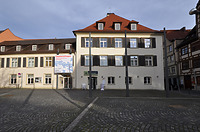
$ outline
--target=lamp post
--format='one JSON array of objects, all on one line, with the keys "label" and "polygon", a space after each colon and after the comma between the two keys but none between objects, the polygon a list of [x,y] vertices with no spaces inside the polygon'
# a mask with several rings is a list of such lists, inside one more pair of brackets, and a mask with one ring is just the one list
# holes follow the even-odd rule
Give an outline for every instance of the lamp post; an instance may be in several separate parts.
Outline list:
[{"label": "lamp post", "polygon": [[165,88],[166,92],[166,97],[169,97],[169,85],[168,72],[168,67],[167,56],[167,52],[166,39],[166,31],[164,27],[164,47],[165,51],[164,49],[165,53],[165,78],[166,90]]},{"label": "lamp post", "polygon": [[91,68],[91,32],[89,32],[89,97],[92,98],[92,81]]},{"label": "lamp post", "polygon": [[125,31],[125,65],[126,69],[125,67],[126,71],[126,97],[129,97],[129,83],[128,70],[128,64],[127,51],[127,47],[126,34],[126,29]]}]

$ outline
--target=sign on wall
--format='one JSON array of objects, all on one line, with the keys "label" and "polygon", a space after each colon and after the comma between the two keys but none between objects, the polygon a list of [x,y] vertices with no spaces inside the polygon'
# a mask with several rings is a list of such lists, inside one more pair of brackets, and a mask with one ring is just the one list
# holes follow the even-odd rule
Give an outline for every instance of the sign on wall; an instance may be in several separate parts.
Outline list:
[{"label": "sign on wall", "polygon": [[55,56],[55,73],[72,73],[73,71],[73,55],[59,55]]}]

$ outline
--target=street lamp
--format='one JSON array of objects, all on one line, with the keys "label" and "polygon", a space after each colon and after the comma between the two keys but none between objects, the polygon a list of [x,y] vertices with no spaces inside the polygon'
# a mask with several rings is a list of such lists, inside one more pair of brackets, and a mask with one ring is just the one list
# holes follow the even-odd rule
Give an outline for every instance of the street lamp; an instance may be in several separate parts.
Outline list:
[{"label": "street lamp", "polygon": [[193,8],[189,11],[189,15],[200,14],[200,11],[195,8]]}]

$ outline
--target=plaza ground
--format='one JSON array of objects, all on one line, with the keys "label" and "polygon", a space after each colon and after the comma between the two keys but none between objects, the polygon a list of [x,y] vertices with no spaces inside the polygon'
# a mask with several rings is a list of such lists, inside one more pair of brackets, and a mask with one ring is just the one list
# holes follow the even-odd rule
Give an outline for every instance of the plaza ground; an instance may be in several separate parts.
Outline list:
[{"label": "plaza ground", "polygon": [[[48,131],[56,131],[60,132],[69,130],[75,132],[94,132],[98,131],[103,132],[133,132],[137,131],[166,132],[189,131],[200,132],[200,95],[198,92],[188,91],[183,91],[180,93],[176,91],[170,92],[169,98],[166,98],[166,94],[164,91],[148,90],[134,90],[130,91],[130,97],[126,98],[126,90],[109,90],[101,91],[97,90],[92,92],[93,97],[89,98],[89,90],[55,90],[51,89],[47,90],[31,89],[0,89],[0,132],[13,131],[29,131],[33,132]],[[92,105],[88,106],[94,99],[95,101]],[[78,122],[74,123],[74,122],[79,116]],[[80,116],[83,111],[86,112]]]}]

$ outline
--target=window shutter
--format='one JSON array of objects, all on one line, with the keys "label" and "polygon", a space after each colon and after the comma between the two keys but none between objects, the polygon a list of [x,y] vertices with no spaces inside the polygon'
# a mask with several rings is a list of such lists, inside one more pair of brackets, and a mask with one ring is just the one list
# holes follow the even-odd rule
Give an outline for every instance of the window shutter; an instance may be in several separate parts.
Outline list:
[{"label": "window shutter", "polygon": [[108,66],[115,66],[115,56],[108,56]]},{"label": "window shutter", "polygon": [[126,60],[124,55],[123,58],[123,66],[126,66]]},{"label": "window shutter", "polygon": [[96,66],[100,66],[100,57],[98,55],[94,55],[93,58],[93,65]]},{"label": "window shutter", "polygon": [[130,40],[131,39],[127,38],[127,48],[130,48]]},{"label": "window shutter", "polygon": [[43,57],[40,57],[40,67],[43,67]]},{"label": "window shutter", "polygon": [[114,48],[115,46],[115,38],[111,38],[111,47]]},{"label": "window shutter", "polygon": [[157,66],[157,56],[153,56],[153,66]]},{"label": "window shutter", "polygon": [[18,58],[18,67],[21,67],[21,58]]},{"label": "window shutter", "polygon": [[4,58],[2,58],[1,61],[1,68],[4,68]]},{"label": "window shutter", "polygon": [[38,57],[35,57],[35,67],[38,67]]},{"label": "window shutter", "polygon": [[111,38],[107,38],[107,47],[110,47],[108,48],[112,47],[111,44]]},{"label": "window shutter", "polygon": [[145,66],[145,56],[138,56],[139,58],[139,66]]},{"label": "window shutter", "polygon": [[55,64],[55,57],[53,57],[53,63],[52,65],[54,68]]},{"label": "window shutter", "polygon": [[125,38],[122,38],[122,47],[125,48]]},{"label": "window shutter", "polygon": [[128,64],[128,66],[132,65],[130,63],[130,56],[127,56]]},{"label": "window shutter", "polygon": [[139,49],[140,48],[144,48],[145,46],[144,42],[144,38],[140,38],[138,44]]},{"label": "window shutter", "polygon": [[24,56],[23,61],[23,67],[26,67],[26,58]]},{"label": "window shutter", "polygon": [[85,38],[83,37],[81,37],[81,47],[85,47]]},{"label": "window shutter", "polygon": [[99,44],[99,38],[93,38],[93,47],[100,47]]},{"label": "window shutter", "polygon": [[7,58],[6,68],[7,67],[11,66],[10,65],[10,58]]},{"label": "window shutter", "polygon": [[[130,66],[130,56],[127,55],[127,65]],[[126,59],[124,55],[123,58],[123,65],[126,66]]]},{"label": "window shutter", "polygon": [[154,38],[151,39],[152,44],[152,48],[156,48],[156,39]]},{"label": "window shutter", "polygon": [[84,66],[85,64],[85,56],[83,55],[81,55],[81,66]]}]

